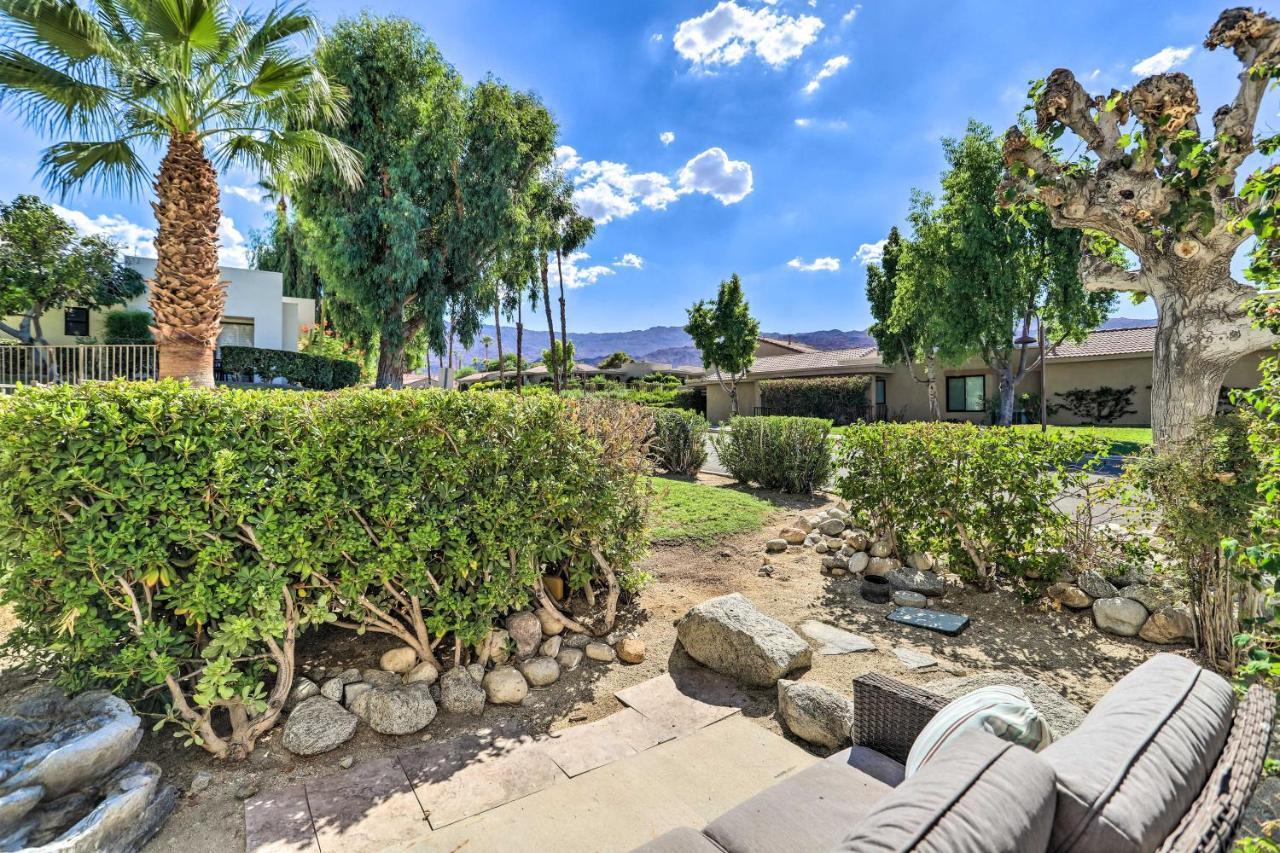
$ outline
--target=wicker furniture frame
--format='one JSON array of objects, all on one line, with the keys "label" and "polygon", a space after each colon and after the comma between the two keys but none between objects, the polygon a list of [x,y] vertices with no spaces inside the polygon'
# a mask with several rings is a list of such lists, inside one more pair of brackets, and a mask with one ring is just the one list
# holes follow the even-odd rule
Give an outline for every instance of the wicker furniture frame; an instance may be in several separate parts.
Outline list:
[{"label": "wicker furniture frame", "polygon": [[[1176,828],[1157,849],[1163,853],[1207,853],[1211,851],[1229,851],[1261,774],[1271,737],[1276,708],[1276,695],[1261,685],[1253,685],[1238,703],[1233,724],[1221,755],[1200,794]],[[853,743],[865,746],[904,763],[914,741],[930,719],[950,701],[945,698],[878,673],[868,673],[853,680],[854,708]]]}]

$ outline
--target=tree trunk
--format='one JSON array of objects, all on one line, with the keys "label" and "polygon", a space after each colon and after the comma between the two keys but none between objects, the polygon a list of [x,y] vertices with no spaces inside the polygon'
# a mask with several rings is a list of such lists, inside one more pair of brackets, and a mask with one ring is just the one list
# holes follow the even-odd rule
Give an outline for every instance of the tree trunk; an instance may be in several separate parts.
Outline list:
[{"label": "tree trunk", "polygon": [[191,133],[171,134],[155,185],[157,201],[152,204],[157,220],[155,279],[150,284],[150,303],[159,358],[159,377],[187,378],[196,386],[213,387],[213,356],[227,295],[218,262],[219,191],[216,172],[206,157],[201,140]]},{"label": "tree trunk", "polygon": [[941,414],[939,406],[937,383],[937,357],[931,355],[926,360],[926,373],[929,413],[934,420],[941,420]]},{"label": "tree trunk", "polygon": [[499,364],[498,370],[500,383],[505,383],[505,372],[502,359],[503,357],[500,314],[501,295],[499,291],[495,297],[494,315],[495,323],[495,334],[498,360]]},{"label": "tree trunk", "polygon": [[524,382],[523,367],[523,329],[522,316],[523,292],[517,304],[516,341],[516,389],[518,394],[522,392]]},{"label": "tree trunk", "polygon": [[[557,249],[556,254],[559,285],[559,306],[561,333],[562,352],[567,353],[566,302],[562,267],[561,250]],[[568,379],[567,369],[564,369],[562,379],[566,384]]]},{"label": "tree trunk", "polygon": [[380,340],[376,380],[375,387],[398,389],[402,387],[406,361],[404,347],[391,347],[386,344],[387,338],[384,334]]},{"label": "tree trunk", "polygon": [[1011,365],[995,366],[1000,398],[996,420],[996,424],[1000,426],[1011,426],[1015,399],[1014,388],[1015,382]]},{"label": "tree trunk", "polygon": [[542,252],[540,274],[546,320],[548,325],[549,347],[548,352],[551,357],[551,363],[546,365],[549,375],[553,382],[553,386],[558,393],[562,390],[561,377],[563,370],[560,359],[555,359],[555,328],[550,301],[549,288],[549,272],[547,255]]}]

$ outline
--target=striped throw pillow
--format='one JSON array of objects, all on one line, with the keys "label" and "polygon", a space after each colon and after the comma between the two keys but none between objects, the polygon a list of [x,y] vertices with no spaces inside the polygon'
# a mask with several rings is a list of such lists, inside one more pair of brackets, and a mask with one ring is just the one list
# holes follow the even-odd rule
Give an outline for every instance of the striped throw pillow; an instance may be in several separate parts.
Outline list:
[{"label": "striped throw pillow", "polygon": [[1023,691],[1013,686],[998,685],[978,689],[956,699],[943,708],[926,726],[914,742],[905,767],[905,777],[909,778],[935,755],[942,746],[964,731],[978,729],[1037,752],[1050,744],[1053,738],[1049,725],[1037,711]]}]

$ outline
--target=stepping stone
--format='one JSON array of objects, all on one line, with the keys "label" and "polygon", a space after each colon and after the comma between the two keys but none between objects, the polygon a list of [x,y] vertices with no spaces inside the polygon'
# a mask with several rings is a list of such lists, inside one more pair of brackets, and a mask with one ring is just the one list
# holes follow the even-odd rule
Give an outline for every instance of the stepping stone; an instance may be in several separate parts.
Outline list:
[{"label": "stepping stone", "polygon": [[[619,734],[608,718],[576,726],[558,731],[546,740],[539,742],[538,748],[552,759],[566,775],[571,778],[628,756],[635,755],[638,751]],[[626,709],[639,717],[638,712]]]},{"label": "stepping stone", "polygon": [[698,729],[739,712],[748,703],[748,698],[731,679],[700,667],[691,668],[659,676],[615,693],[619,701],[678,735]]},{"label": "stepping stone", "polygon": [[435,830],[537,792],[567,779],[560,767],[527,736],[510,736],[502,732],[487,735],[477,732],[401,753],[399,759],[431,826]]},{"label": "stepping stone", "polygon": [[896,648],[893,651],[895,656],[905,665],[909,668],[915,670],[925,669],[938,666],[939,662],[935,659],[928,655],[908,649]]},{"label": "stepping stone", "polygon": [[954,614],[936,610],[908,607],[897,607],[886,616],[888,620],[901,624],[922,628],[951,636],[957,636],[967,628],[970,618],[966,615]]},{"label": "stepping stone", "polygon": [[305,792],[302,784],[258,795],[245,802],[246,853],[320,853],[313,826]]},{"label": "stepping stone", "polygon": [[430,831],[425,816],[398,760],[391,758],[360,764],[351,769],[307,782],[305,786],[307,799],[314,822],[316,836],[322,850],[373,850],[390,848],[406,838],[420,837]]},{"label": "stepping stone", "polygon": [[875,645],[868,639],[828,624],[810,620],[799,625],[800,632],[806,637],[819,644],[818,654],[827,655],[835,655],[875,650]]}]

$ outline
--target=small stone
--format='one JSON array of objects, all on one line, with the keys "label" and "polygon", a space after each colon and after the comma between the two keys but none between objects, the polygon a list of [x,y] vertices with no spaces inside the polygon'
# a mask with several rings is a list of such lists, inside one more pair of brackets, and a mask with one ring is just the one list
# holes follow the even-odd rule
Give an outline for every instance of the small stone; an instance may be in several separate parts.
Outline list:
[{"label": "small stone", "polygon": [[366,722],[375,732],[387,735],[402,735],[415,733],[429,724],[436,717],[437,709],[428,689],[429,684],[405,686],[391,689],[373,688],[358,695],[351,705],[351,711]]},{"label": "small stone", "polygon": [[850,558],[856,553],[862,553],[847,543],[838,552],[840,556],[846,559]]},{"label": "small stone", "polygon": [[830,547],[823,541],[819,541],[813,546],[815,553],[821,555],[826,554]]},{"label": "small stone", "polygon": [[361,680],[361,670],[354,668],[348,668],[335,676],[345,684],[355,682]]},{"label": "small stone", "polygon": [[1153,613],[1165,607],[1170,607],[1174,604],[1173,597],[1166,591],[1158,587],[1145,584],[1132,584],[1123,588],[1119,591],[1119,596],[1137,601]]},{"label": "small stone", "polygon": [[869,564],[870,558],[864,551],[858,551],[849,558],[848,563],[848,570],[852,573],[858,573],[865,572]]},{"label": "small stone", "polygon": [[548,637],[541,645],[539,649],[539,655],[549,657],[555,657],[559,652],[563,643],[562,637],[558,635],[556,636]]},{"label": "small stone", "polygon": [[367,691],[374,689],[372,684],[365,682],[355,682],[345,686],[343,693],[343,700],[345,705],[349,708],[358,696]]},{"label": "small stone", "polygon": [[403,681],[406,684],[421,683],[430,684],[434,683],[439,677],[439,673],[435,665],[428,661],[424,661],[417,665],[403,676]]},{"label": "small stone", "polygon": [[901,590],[907,590],[931,597],[941,597],[945,592],[945,582],[933,571],[913,569],[904,565],[887,573],[884,577],[895,588]]},{"label": "small stone", "polygon": [[333,701],[341,701],[344,694],[345,683],[341,678],[335,677],[327,680],[321,685],[319,693],[322,696]]},{"label": "small stone", "polygon": [[859,530],[850,530],[845,534],[844,539],[845,543],[859,551],[864,551],[868,548],[870,541],[869,535],[865,531]]},{"label": "small stone", "polygon": [[854,719],[852,701],[822,685],[782,679],[777,682],[779,715],[788,731],[803,740],[830,749],[837,749],[849,743]]},{"label": "small stone", "polygon": [[408,645],[387,651],[381,656],[379,665],[382,670],[403,675],[414,667],[418,660],[417,652]]},{"label": "small stone", "polygon": [[482,682],[485,672],[485,667],[477,663],[473,663],[466,665],[466,669],[476,683]]},{"label": "small stone", "polygon": [[338,762],[338,766],[342,769],[350,769],[354,763],[354,757],[349,755],[344,757]]},{"label": "small stone", "polygon": [[235,799],[243,801],[255,796],[259,790],[259,786],[255,779],[247,779],[238,783],[233,790],[233,795]]},{"label": "small stone", "polygon": [[615,658],[616,654],[612,646],[601,642],[591,642],[585,648],[585,654],[587,658],[598,662],[611,663]]},{"label": "small stone", "polygon": [[930,656],[925,654],[908,649],[902,648],[894,648],[894,655],[905,665],[912,670],[929,669],[938,665],[938,661]]},{"label": "small stone", "polygon": [[829,575],[834,578],[839,578],[847,576],[849,573],[847,569],[838,567],[829,570]]},{"label": "small stone", "polygon": [[824,534],[830,536],[836,536],[844,531],[846,524],[844,520],[837,518],[829,518],[818,524],[818,529]]},{"label": "small stone", "polygon": [[505,626],[516,646],[516,653],[518,658],[526,658],[534,655],[542,641],[543,635],[541,622],[537,616],[530,612],[525,611],[512,614],[507,617]]},{"label": "small stone", "polygon": [[893,547],[891,542],[886,539],[880,539],[873,542],[869,548],[869,552],[872,557],[883,558],[891,557],[893,553]]},{"label": "small stone", "polygon": [[1119,594],[1117,588],[1096,571],[1084,571],[1078,576],[1076,584],[1083,592],[1095,599],[1106,599],[1115,597]]},{"label": "small stone", "polygon": [[575,669],[580,665],[584,655],[583,649],[567,647],[562,649],[556,656],[557,663],[561,666],[562,670],[567,671]]},{"label": "small stone", "polygon": [[899,589],[894,591],[892,598],[894,604],[899,606],[908,607],[924,608],[927,604],[927,597],[920,593],[905,589]]},{"label": "small stone", "polygon": [[583,633],[572,633],[566,637],[563,643],[563,647],[581,649],[585,649],[586,646],[593,641],[592,637]]},{"label": "small stone", "polygon": [[477,644],[476,650],[478,655],[484,658],[486,651],[488,655],[487,659],[497,665],[505,664],[510,658],[511,635],[504,629],[496,628],[491,630],[484,640]]},{"label": "small stone", "polygon": [[775,538],[766,541],[765,546],[766,551],[770,553],[777,553],[785,551],[788,544],[786,540],[782,538]]},{"label": "small stone", "polygon": [[519,670],[509,666],[502,666],[491,671],[484,677],[483,686],[488,701],[493,704],[519,704],[525,699],[529,692],[528,684]]},{"label": "small stone", "polygon": [[618,659],[627,664],[637,664],[643,662],[645,658],[645,645],[642,640],[632,637],[624,637],[617,642],[615,649]]},{"label": "small stone", "polygon": [[559,602],[565,600],[565,583],[562,577],[551,575],[543,576],[543,581],[544,587],[551,598]]},{"label": "small stone", "polygon": [[843,521],[849,519],[849,513],[838,506],[829,508],[825,511],[827,516],[831,518],[839,519]]},{"label": "small stone", "polygon": [[930,554],[922,552],[916,552],[908,555],[907,564],[917,571],[934,571],[936,568],[936,559]]},{"label": "small stone", "polygon": [[521,663],[519,668],[521,673],[531,687],[544,687],[553,684],[560,676],[560,667],[553,657],[538,656]]},{"label": "small stone", "polygon": [[812,532],[806,536],[804,541],[804,545],[812,547],[815,546],[822,541],[820,533]]},{"label": "small stone", "polygon": [[298,677],[295,681],[285,704],[286,709],[291,709],[303,701],[316,695],[320,695],[320,689],[318,685],[310,679],[303,677]]},{"label": "small stone", "polygon": [[486,696],[486,692],[481,685],[482,676],[479,680],[466,667],[455,667],[446,672],[440,679],[441,694],[440,698],[441,706],[445,712],[478,716],[483,713]]},{"label": "small stone", "polygon": [[283,728],[282,742],[285,748],[298,755],[314,755],[329,751],[349,739],[355,732],[359,720],[356,716],[345,709],[337,702],[322,696],[315,696],[299,704],[289,716]]},{"label": "small stone", "polygon": [[547,636],[559,635],[564,629],[564,623],[557,614],[545,608],[539,608],[535,611],[535,615],[539,621],[542,633]]},{"label": "small stone", "polygon": [[847,570],[849,565],[848,560],[837,555],[827,555],[822,558],[821,565],[823,570],[828,571],[835,569],[840,569]]},{"label": "small stone", "polygon": [[360,680],[368,684],[373,687],[388,688],[394,687],[401,683],[401,677],[396,673],[381,669],[366,669],[362,671]]},{"label": "small stone", "polygon": [[1138,635],[1141,639],[1158,644],[1188,643],[1194,639],[1194,623],[1185,609],[1179,607],[1167,606],[1154,611],[1142,626]]},{"label": "small stone", "polygon": [[890,557],[881,557],[873,556],[869,558],[864,573],[869,576],[885,577],[886,576],[900,567],[900,563],[896,558]]},{"label": "small stone", "polygon": [[1093,599],[1076,585],[1060,582],[1051,585],[1046,591],[1046,595],[1063,606],[1075,610],[1080,610],[1091,606]]},{"label": "small stone", "polygon": [[1092,608],[1095,623],[1099,629],[1107,633],[1128,637],[1136,636],[1148,618],[1148,611],[1138,602],[1127,598],[1111,597],[1095,599]]},{"label": "small stone", "polygon": [[785,527],[780,530],[780,537],[785,540],[788,545],[803,545],[806,536],[806,532],[798,528],[790,527]]},{"label": "small stone", "polygon": [[792,526],[807,534],[811,532],[815,526],[808,517],[802,516],[798,516],[794,521]]},{"label": "small stone", "polygon": [[825,520],[823,516],[817,515],[807,516],[806,518],[810,531],[812,531],[820,526],[823,521]]},{"label": "small stone", "polygon": [[214,780],[213,774],[206,770],[200,770],[195,773],[189,786],[190,793],[195,794],[199,794],[208,789]]}]

